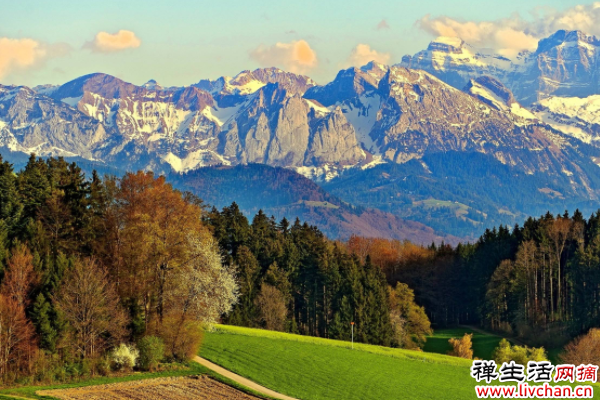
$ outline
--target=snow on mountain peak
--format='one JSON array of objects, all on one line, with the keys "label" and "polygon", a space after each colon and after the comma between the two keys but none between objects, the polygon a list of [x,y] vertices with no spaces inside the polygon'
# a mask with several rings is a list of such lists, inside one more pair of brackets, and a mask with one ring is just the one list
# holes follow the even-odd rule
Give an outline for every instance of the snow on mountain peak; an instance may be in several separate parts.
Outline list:
[{"label": "snow on mountain peak", "polygon": [[149,90],[158,90],[162,89],[162,87],[156,80],[152,79],[151,78],[150,80],[141,86]]},{"label": "snow on mountain peak", "polygon": [[457,37],[439,36],[441,37],[438,37],[430,43],[430,48],[433,44],[434,47],[437,44],[445,45],[450,46],[457,49],[462,47],[465,43],[463,40]]}]

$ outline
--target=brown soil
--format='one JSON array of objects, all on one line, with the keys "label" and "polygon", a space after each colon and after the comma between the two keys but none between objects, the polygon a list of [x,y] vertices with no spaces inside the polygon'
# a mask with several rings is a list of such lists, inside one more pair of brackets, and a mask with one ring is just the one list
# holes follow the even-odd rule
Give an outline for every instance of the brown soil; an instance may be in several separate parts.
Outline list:
[{"label": "brown soil", "polygon": [[50,396],[64,400],[185,400],[191,399],[222,400],[257,400],[258,398],[249,395],[205,376],[190,377],[162,378],[92,386],[68,389],[38,391],[36,394],[43,396]]}]

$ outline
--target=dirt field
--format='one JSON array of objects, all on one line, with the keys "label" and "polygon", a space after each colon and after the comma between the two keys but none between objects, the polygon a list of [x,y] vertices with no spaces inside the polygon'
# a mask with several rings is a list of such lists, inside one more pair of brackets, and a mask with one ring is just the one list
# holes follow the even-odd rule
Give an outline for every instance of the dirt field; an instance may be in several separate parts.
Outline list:
[{"label": "dirt field", "polygon": [[69,389],[38,391],[38,395],[50,396],[64,400],[181,400],[196,399],[219,400],[257,400],[258,398],[251,396],[204,376],[194,377],[162,378],[128,382]]}]

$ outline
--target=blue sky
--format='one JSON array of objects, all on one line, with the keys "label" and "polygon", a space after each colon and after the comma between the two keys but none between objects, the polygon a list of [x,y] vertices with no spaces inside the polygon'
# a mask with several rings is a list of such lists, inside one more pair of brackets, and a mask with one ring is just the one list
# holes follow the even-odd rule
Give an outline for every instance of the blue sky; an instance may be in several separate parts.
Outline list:
[{"label": "blue sky", "polygon": [[[298,65],[298,70],[323,83],[333,78],[338,70],[362,57],[349,58],[357,45],[362,44],[374,54],[391,63],[399,62],[403,54],[412,54],[424,48],[440,29],[453,21],[459,24],[489,22],[493,24],[492,30],[500,30],[507,26],[537,40],[546,28],[570,23],[563,17],[581,4],[585,5],[584,13],[593,14],[591,4],[568,0],[525,1],[521,0],[489,1],[474,0],[442,1],[429,0],[407,1],[324,1],[244,1],[236,0],[202,1],[174,0],[169,1],[105,0],[97,2],[56,0],[52,1],[0,0],[0,37],[12,44],[9,51],[4,51],[0,40],[0,82],[4,84],[23,84],[62,83],[91,72],[106,72],[140,85],[153,77],[165,86],[190,84],[202,79],[235,74],[244,69],[253,69],[271,62],[287,68],[295,61],[286,59],[298,41],[305,43],[315,55],[314,63]],[[92,43],[99,32],[114,34],[121,30],[131,31],[140,42],[138,47],[106,51]],[[19,52],[24,39],[32,39],[42,51],[26,62],[17,57],[27,57]],[[489,47],[503,47],[491,32],[487,31],[474,39]],[[417,23],[426,16],[442,23]],[[11,51],[15,51],[14,60],[1,60]],[[595,13],[590,24],[595,25]],[[285,44],[276,49],[276,43]]]}]

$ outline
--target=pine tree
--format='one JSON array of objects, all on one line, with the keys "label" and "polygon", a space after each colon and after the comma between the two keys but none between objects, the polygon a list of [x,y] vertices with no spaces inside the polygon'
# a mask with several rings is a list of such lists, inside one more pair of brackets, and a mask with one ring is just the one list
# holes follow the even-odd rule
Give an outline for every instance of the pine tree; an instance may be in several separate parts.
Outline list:
[{"label": "pine tree", "polygon": [[50,304],[42,293],[39,293],[33,305],[31,316],[32,321],[40,338],[40,347],[54,353],[56,349],[58,334],[53,322],[56,321],[56,316]]}]

